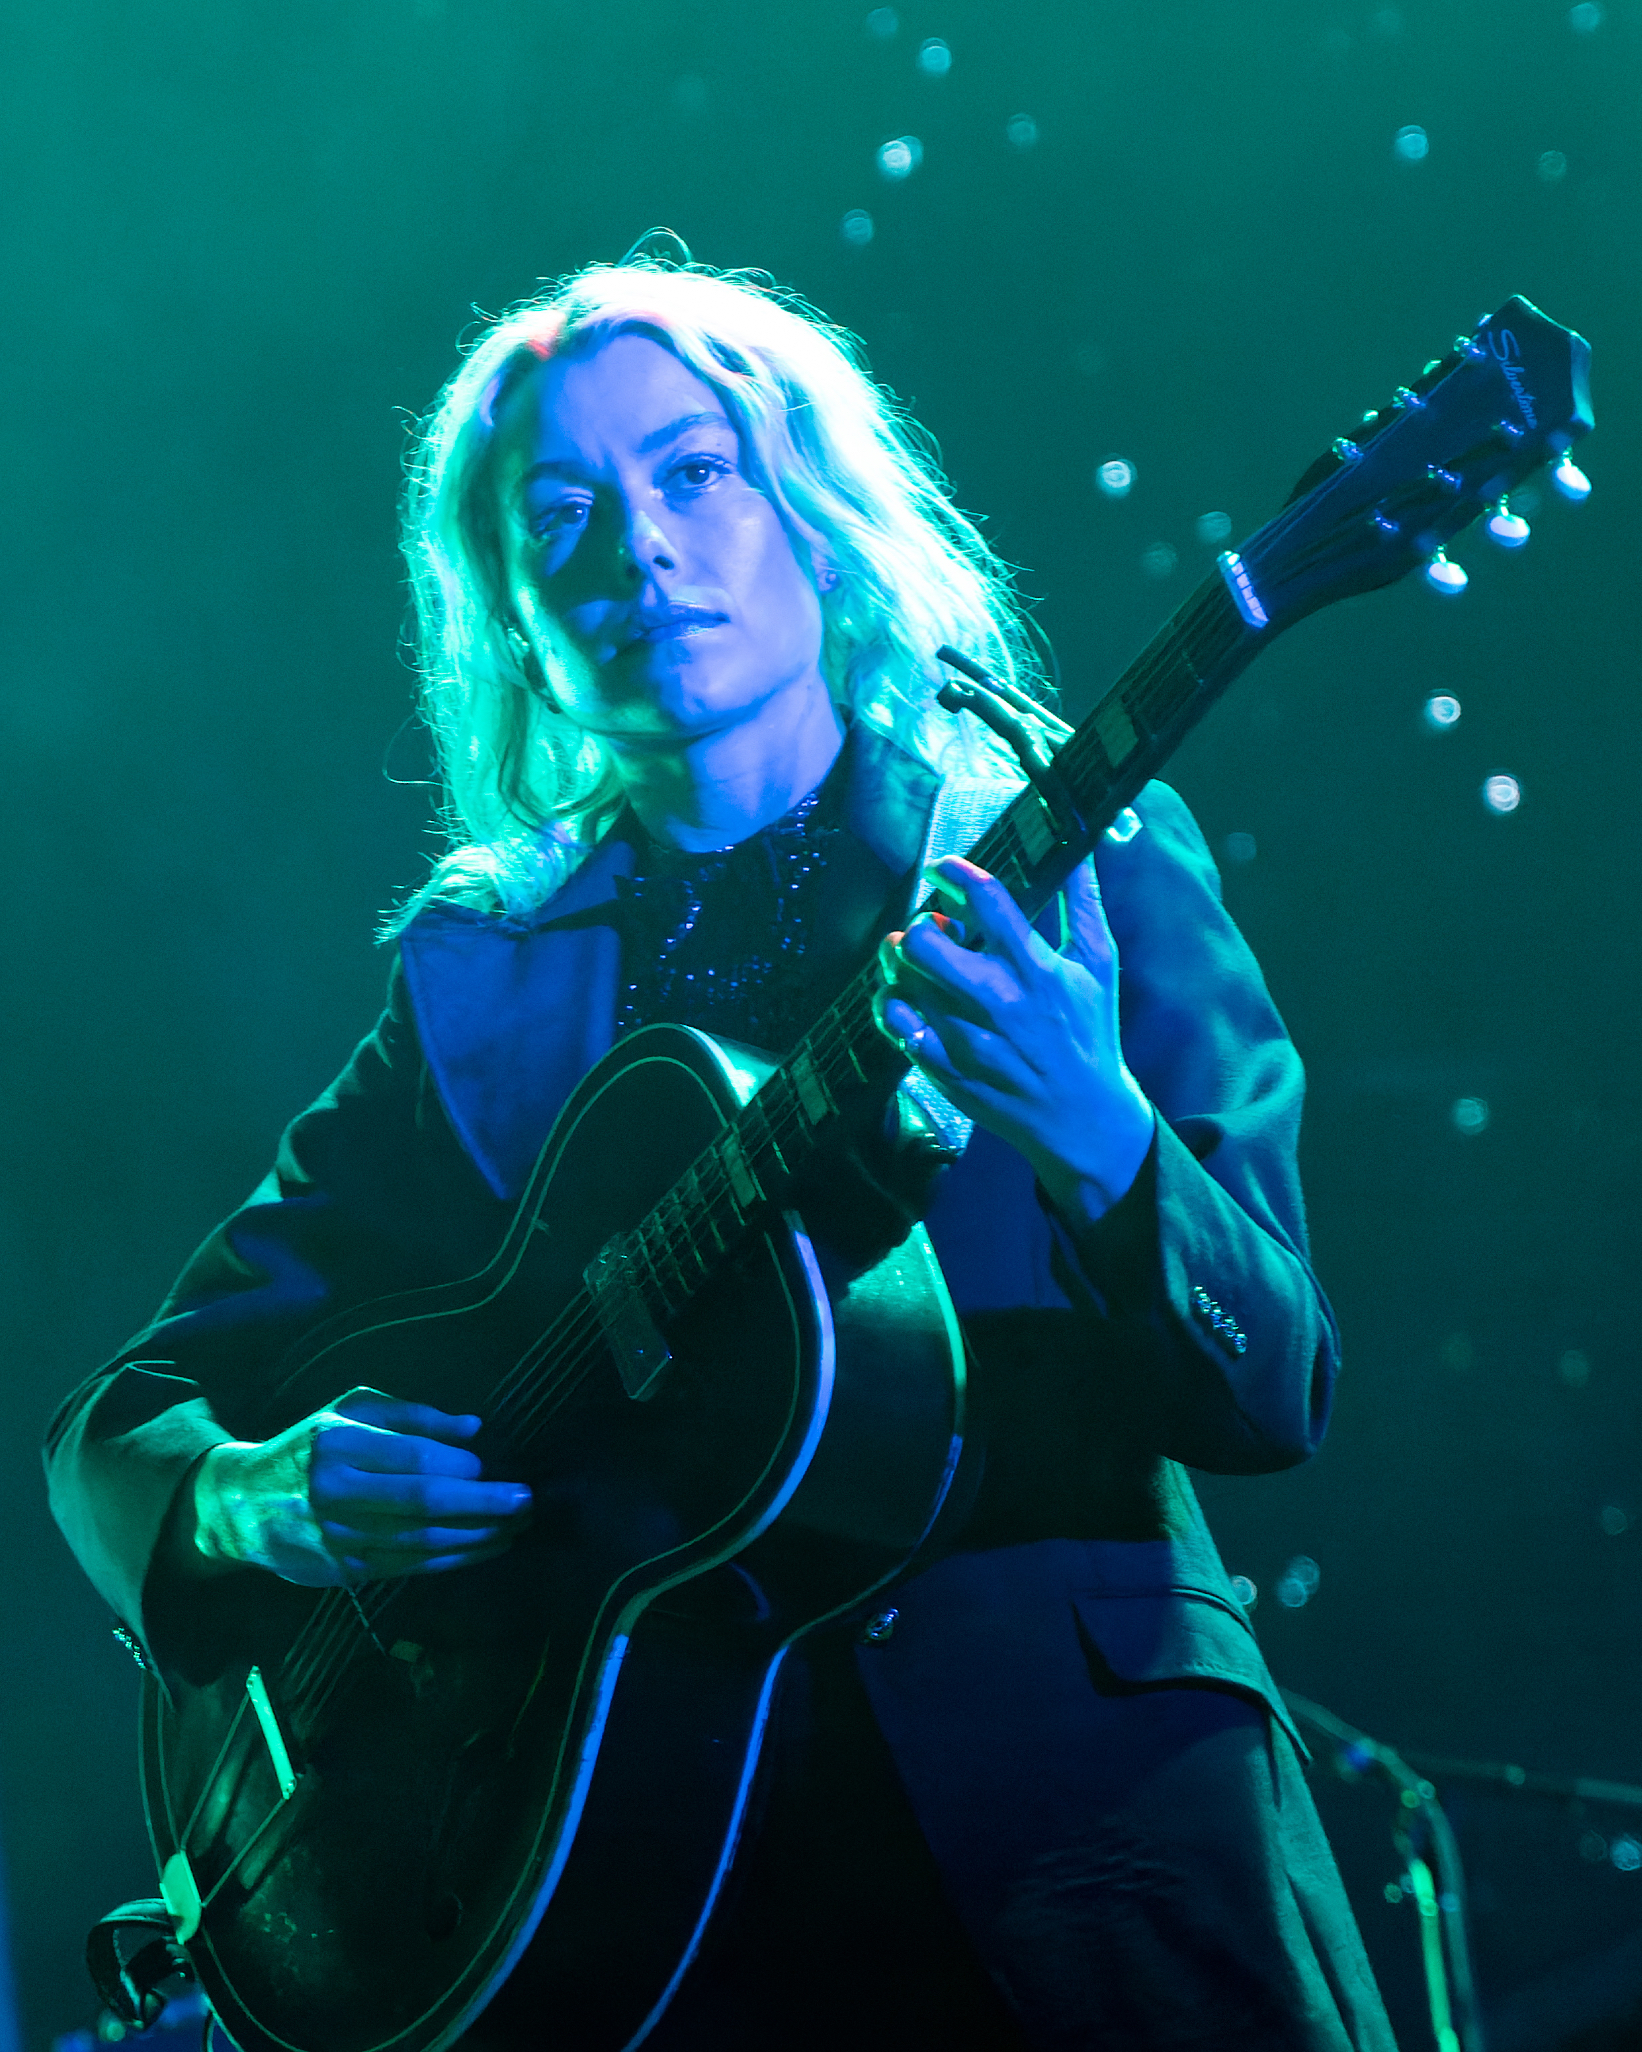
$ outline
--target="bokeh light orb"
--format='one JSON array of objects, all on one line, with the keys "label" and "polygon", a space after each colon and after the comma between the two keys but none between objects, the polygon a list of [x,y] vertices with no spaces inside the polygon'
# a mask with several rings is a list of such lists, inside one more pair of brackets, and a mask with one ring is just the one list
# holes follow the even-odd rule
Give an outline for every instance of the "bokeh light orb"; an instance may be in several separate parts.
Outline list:
[{"label": "bokeh light orb", "polygon": [[853,209],[844,215],[841,224],[841,234],[846,243],[855,248],[864,247],[872,241],[875,231],[875,225],[871,213],[861,209]]},{"label": "bokeh light orb", "polygon": [[1096,487],[1106,498],[1121,499],[1129,495],[1136,481],[1136,470],[1132,463],[1120,457],[1111,457],[1102,462],[1095,474]]},{"label": "bokeh light orb", "polygon": [[1604,8],[1594,0],[1581,0],[1581,4],[1577,4],[1570,8],[1568,16],[1569,26],[1576,34],[1587,35],[1595,33],[1602,25],[1605,18]]},{"label": "bokeh light orb", "polygon": [[1403,161],[1416,162],[1424,160],[1429,152],[1429,139],[1426,131],[1418,125],[1407,125],[1397,131],[1393,144],[1394,154]]},{"label": "bokeh light orb", "polygon": [[1522,791],[1517,778],[1510,774],[1501,772],[1489,776],[1484,782],[1481,796],[1488,810],[1502,816],[1514,812],[1521,805]]},{"label": "bokeh light orb", "polygon": [[1548,184],[1559,182],[1566,176],[1568,165],[1566,155],[1560,150],[1548,150],[1540,154],[1537,164],[1537,174],[1540,180]]},{"label": "bokeh light orb", "polygon": [[1233,522],[1227,513],[1220,511],[1210,511],[1199,516],[1195,523],[1195,532],[1200,542],[1209,547],[1217,547],[1231,536]]},{"label": "bokeh light orb", "polygon": [[900,26],[899,17],[895,9],[887,6],[875,7],[867,16],[866,23],[869,33],[881,40],[887,40],[895,36]]},{"label": "bokeh light orb", "polygon": [[1456,1100],[1451,1108],[1451,1121],[1458,1131],[1470,1137],[1485,1131],[1491,1121],[1491,1110],[1487,1101],[1479,1097],[1467,1096]]},{"label": "bokeh light orb", "polygon": [[1007,139],[1014,148],[1024,151],[1034,147],[1039,139],[1039,129],[1037,121],[1030,114],[1018,113],[1009,119],[1005,131]]},{"label": "bokeh light orb", "polygon": [[924,41],[918,50],[917,63],[919,69],[930,76],[943,77],[950,72],[952,64],[952,53],[947,43],[939,38],[929,38]]},{"label": "bokeh light orb", "polygon": [[1449,693],[1436,693],[1427,698],[1423,710],[1423,716],[1428,726],[1434,731],[1447,731],[1453,728],[1461,718],[1462,708],[1459,700]]},{"label": "bokeh light orb", "polygon": [[1293,1609],[1304,1607],[1315,1594],[1320,1584],[1320,1570],[1316,1561],[1307,1556],[1296,1556],[1287,1564],[1277,1582],[1275,1592],[1277,1600],[1283,1607]]},{"label": "bokeh light orb", "polygon": [[922,144],[916,136],[904,136],[890,140],[879,147],[876,160],[881,174],[890,181],[902,181],[909,177],[921,163],[923,155]]},{"label": "bokeh light orb", "polygon": [[1173,546],[1166,542],[1159,541],[1148,547],[1144,552],[1141,559],[1142,568],[1148,576],[1159,580],[1170,576],[1178,565],[1178,555]]}]

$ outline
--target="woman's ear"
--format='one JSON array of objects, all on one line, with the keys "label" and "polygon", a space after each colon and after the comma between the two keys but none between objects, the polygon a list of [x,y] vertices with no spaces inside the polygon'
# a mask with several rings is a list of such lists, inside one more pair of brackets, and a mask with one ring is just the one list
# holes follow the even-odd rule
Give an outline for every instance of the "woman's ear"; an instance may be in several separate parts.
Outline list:
[{"label": "woman's ear", "polygon": [[840,574],[835,566],[829,562],[818,548],[811,546],[812,569],[817,587],[823,594],[835,590],[840,581]]}]

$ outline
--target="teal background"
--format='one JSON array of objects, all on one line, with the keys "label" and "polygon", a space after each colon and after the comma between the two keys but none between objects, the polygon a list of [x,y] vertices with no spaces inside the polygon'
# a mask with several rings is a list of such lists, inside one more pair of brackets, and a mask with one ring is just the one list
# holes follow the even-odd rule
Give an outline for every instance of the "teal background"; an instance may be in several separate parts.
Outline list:
[{"label": "teal background", "polygon": [[[1305,1472],[1202,1488],[1230,1566],[1260,1585],[1257,1621],[1278,1677],[1396,1743],[1640,1782],[1642,1544],[1639,1521],[1636,588],[1642,7],[1614,0],[1593,34],[1543,0],[1147,0],[909,0],[893,37],[870,35],[863,4],[521,0],[56,0],[0,7],[0,533],[8,835],[3,1189],[5,1680],[0,1689],[0,1809],[26,2046],[89,2017],[79,1946],[93,1916],[152,1885],[133,1776],[135,1675],[45,1515],[34,1446],[55,1399],[144,1319],[192,1245],[261,1175],[280,1126],[328,1080],[374,1015],[385,969],[371,923],[427,858],[393,522],[406,419],[429,404],[473,318],[665,221],[710,263],[763,266],[865,336],[874,366],[938,436],[958,491],[1039,596],[1075,712],[1087,706],[1209,564],[1192,524],[1211,509],[1252,530],[1331,439],[1513,290],[1592,338],[1599,431],[1582,452],[1597,490],[1585,509],[1548,501],[1521,557],[1464,543],[1472,590],[1451,604],[1416,584],[1324,614],[1275,646],[1180,756],[1175,776],[1213,841],[1256,839],[1226,883],[1313,1075],[1305,1154],[1318,1261],[1345,1323],[1349,1363],[1331,1443]],[[1626,1821],[1476,1798],[1454,1806],[1476,1888],[1479,1971],[1506,2052],[1546,2001],[1560,2031],[1642,1997],[1642,1876],[1578,1852]],[[1412,1911],[1383,1902],[1396,1869],[1380,1798],[1330,1781],[1318,1790],[1406,2043],[1421,2047]],[[1320,1564],[1317,1595],[1291,1612],[1272,1593],[1292,1555]],[[878,145],[911,132],[926,154],[903,185],[877,174]],[[1522,779],[1521,810],[1496,819],[1477,795],[1492,770]],[[1091,475],[1113,453],[1139,471],[1127,500],[1102,500]],[[1435,689],[1462,700],[1459,726],[1435,736],[1419,714]],[[1449,1118],[1461,1095],[1489,1101],[1488,1130],[1466,1137]],[[948,77],[916,68],[925,36],[951,44]],[[1429,132],[1423,162],[1393,153],[1405,124]],[[877,227],[864,249],[839,232],[855,207]],[[1140,559],[1160,541],[1180,558],[1161,580]],[[1040,140],[1014,149],[1005,124],[1024,111]]]}]

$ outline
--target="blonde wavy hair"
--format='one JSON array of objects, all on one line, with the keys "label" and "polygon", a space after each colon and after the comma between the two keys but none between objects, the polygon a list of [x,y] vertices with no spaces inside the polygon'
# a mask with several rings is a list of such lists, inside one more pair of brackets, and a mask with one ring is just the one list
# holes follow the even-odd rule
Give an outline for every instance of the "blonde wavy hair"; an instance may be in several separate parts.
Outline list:
[{"label": "blonde wavy hair", "polygon": [[927,436],[866,373],[856,340],[759,276],[646,258],[584,268],[490,322],[418,430],[407,469],[401,541],[410,572],[421,710],[436,747],[448,847],[426,883],[386,922],[395,933],[435,898],[527,918],[563,884],[618,811],[622,795],[606,750],[530,686],[506,588],[493,428],[518,381],[564,351],[591,352],[618,333],[639,331],[663,343],[716,394],[738,432],[750,478],[775,506],[804,564],[816,545],[838,580],[821,594],[824,674],[845,715],[870,721],[936,769],[997,770],[997,744],[977,722],[948,714],[935,703],[942,676],[933,651],[948,642],[1018,688],[1038,692],[1044,680],[1009,570],[951,499]]}]

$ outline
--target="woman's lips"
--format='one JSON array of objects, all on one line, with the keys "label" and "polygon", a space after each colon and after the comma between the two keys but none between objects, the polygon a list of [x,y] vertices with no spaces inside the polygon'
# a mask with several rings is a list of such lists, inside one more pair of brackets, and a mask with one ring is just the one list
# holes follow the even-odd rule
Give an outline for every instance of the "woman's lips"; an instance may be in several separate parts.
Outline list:
[{"label": "woman's lips", "polygon": [[635,625],[636,629],[633,639],[639,642],[655,642],[687,635],[725,623],[726,615],[708,608],[696,607],[671,607],[664,611],[640,616]]}]

